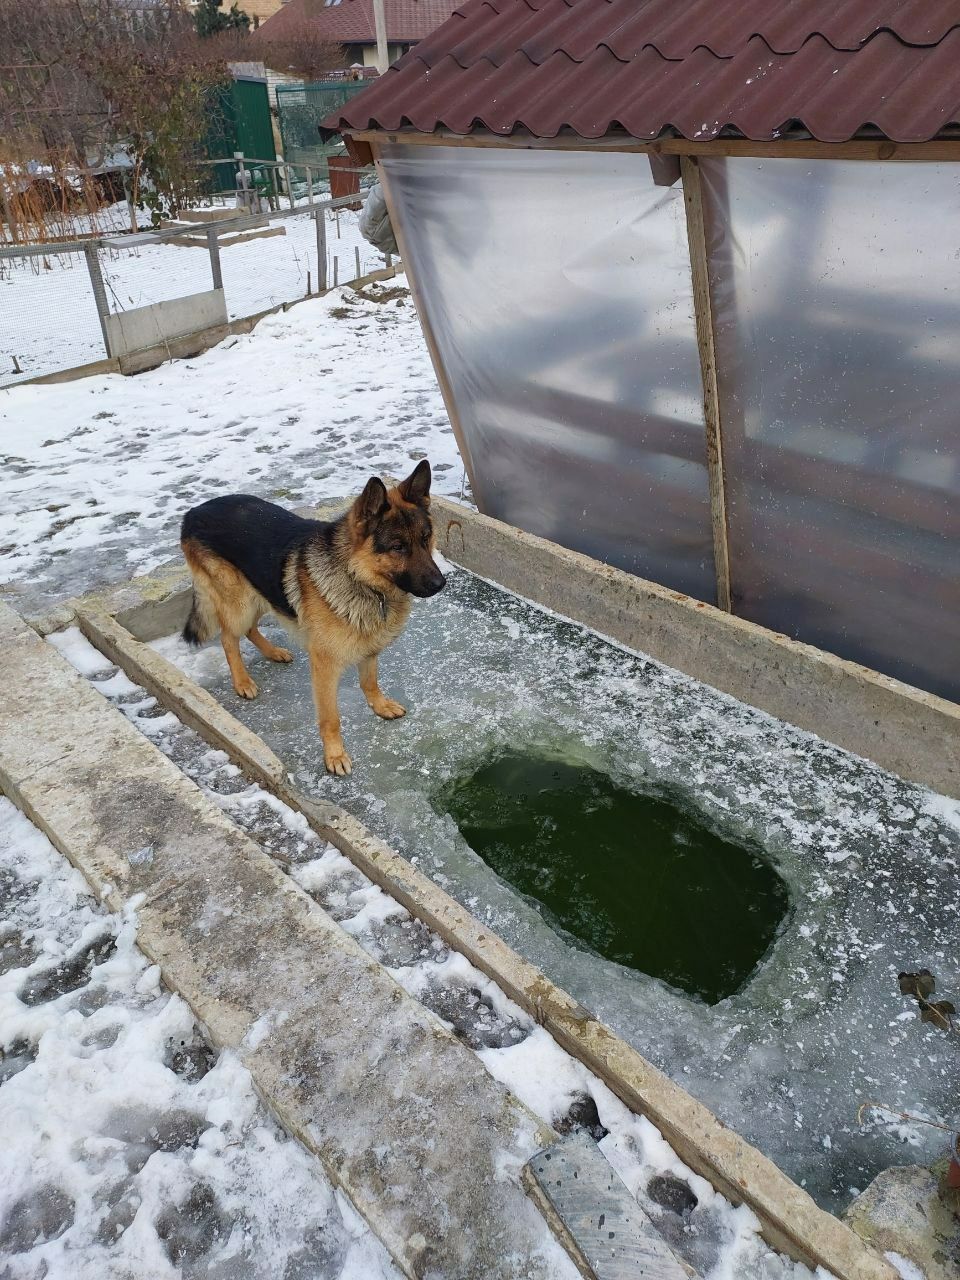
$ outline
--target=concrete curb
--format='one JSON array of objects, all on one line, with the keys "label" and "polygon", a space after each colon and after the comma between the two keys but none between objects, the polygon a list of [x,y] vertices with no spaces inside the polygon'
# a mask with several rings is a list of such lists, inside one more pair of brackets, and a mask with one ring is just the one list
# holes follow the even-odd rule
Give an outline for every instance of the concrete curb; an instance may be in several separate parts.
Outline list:
[{"label": "concrete curb", "polygon": [[552,1034],[560,1045],[597,1075],[633,1111],[647,1116],[685,1162],[735,1203],[746,1202],[759,1218],[764,1237],[773,1247],[809,1265],[823,1265],[841,1280],[895,1280],[895,1271],[844,1223],[819,1208],[811,1198],[779,1169],[531,965],[428,878],[338,806],[308,798],[294,788],[280,759],[216,700],[105,613],[81,605],[76,619],[89,640],[140,684],[291,807],[301,812],[322,837],[332,843],[369,877],[471,961]]},{"label": "concrete curb", "polygon": [[259,1092],[287,1130],[319,1157],[332,1181],[342,1188],[409,1278],[440,1275],[466,1280],[553,1280],[542,1248],[551,1241],[548,1229],[520,1185],[520,1168],[531,1155],[557,1136],[490,1076],[475,1055],[412,998],[149,741],[10,610],[0,606],[0,637],[6,675],[0,708],[0,787],[51,839],[115,911],[137,894],[138,945],[161,969],[165,983],[185,998],[216,1044],[234,1049],[251,1072]]}]

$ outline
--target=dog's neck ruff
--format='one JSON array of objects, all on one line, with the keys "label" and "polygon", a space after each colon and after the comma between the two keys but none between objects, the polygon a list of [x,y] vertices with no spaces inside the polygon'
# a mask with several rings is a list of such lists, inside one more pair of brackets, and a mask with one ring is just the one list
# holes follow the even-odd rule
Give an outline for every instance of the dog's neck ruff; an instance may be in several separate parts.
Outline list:
[{"label": "dog's neck ruff", "polygon": [[[333,612],[350,626],[361,633],[368,633],[380,629],[389,616],[389,603],[385,594],[362,581],[344,565],[308,544],[304,550],[303,561],[312,583]],[[299,615],[302,594],[294,572],[286,585],[288,597]]]}]

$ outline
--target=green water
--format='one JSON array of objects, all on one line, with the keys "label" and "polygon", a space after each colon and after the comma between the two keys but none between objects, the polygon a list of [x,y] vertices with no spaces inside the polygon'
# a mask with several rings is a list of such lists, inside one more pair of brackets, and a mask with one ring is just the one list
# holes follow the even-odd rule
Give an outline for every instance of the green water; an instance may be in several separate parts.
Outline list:
[{"label": "green water", "polygon": [[592,951],[612,961],[653,976],[713,1004],[739,990],[764,955],[789,907],[786,886],[771,866],[749,849],[722,839],[670,802],[624,790],[598,769],[543,756],[507,753],[483,764],[474,774],[449,784],[433,798],[437,807],[453,817],[466,841],[501,878],[540,907],[548,920]]}]

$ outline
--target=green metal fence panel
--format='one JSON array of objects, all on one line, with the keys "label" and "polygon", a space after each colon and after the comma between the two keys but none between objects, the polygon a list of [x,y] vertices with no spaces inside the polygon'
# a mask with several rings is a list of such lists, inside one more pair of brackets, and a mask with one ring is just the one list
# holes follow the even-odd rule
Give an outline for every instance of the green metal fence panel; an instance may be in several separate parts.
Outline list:
[{"label": "green metal fence panel", "polygon": [[320,176],[326,177],[326,160],[329,155],[341,155],[345,149],[338,138],[324,144],[319,137],[318,127],[323,118],[364,89],[365,81],[328,81],[297,85],[278,85],[276,91],[279,124],[285,160],[291,164],[311,166]]},{"label": "green metal fence panel", "polygon": [[[266,81],[236,79],[214,91],[211,104],[211,126],[206,139],[206,151],[210,158],[230,156],[241,150],[246,157],[259,160],[276,160],[276,151],[271,119],[267,86]],[[217,190],[233,190],[236,182],[236,166],[228,163],[214,167],[214,185]]]}]

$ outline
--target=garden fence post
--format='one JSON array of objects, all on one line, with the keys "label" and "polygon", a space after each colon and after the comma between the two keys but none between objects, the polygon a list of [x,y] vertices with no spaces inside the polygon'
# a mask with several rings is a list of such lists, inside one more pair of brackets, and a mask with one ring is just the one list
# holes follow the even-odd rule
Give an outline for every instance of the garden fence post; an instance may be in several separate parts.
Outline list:
[{"label": "garden fence post", "polygon": [[327,290],[327,234],[325,210],[321,205],[314,214],[316,226],[316,231],[318,262],[318,292],[322,293]]},{"label": "garden fence post", "polygon": [[241,150],[234,153],[234,160],[238,162],[237,179],[238,184],[241,194],[241,202],[244,209],[248,215],[252,213],[252,206],[249,198],[247,184],[247,175],[244,154]]},{"label": "garden fence post", "polygon": [[111,345],[107,321],[110,314],[103,278],[99,261],[99,248],[97,244],[91,241],[84,248],[84,252],[101,328],[105,351],[108,358],[112,358]]},{"label": "garden fence post", "polygon": [[217,290],[223,290],[223,285],[217,227],[211,225],[207,227],[206,234],[211,268],[213,288]]},{"label": "garden fence post", "polygon": [[313,176],[311,166],[305,166],[307,187],[308,189],[308,203],[312,206],[314,203],[314,197]]}]

